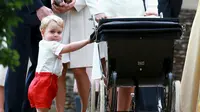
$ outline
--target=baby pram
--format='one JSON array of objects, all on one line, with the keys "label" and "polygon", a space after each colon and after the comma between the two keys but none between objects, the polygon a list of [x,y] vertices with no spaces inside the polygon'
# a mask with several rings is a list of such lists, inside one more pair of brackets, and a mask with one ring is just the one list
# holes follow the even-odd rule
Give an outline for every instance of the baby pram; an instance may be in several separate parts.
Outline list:
[{"label": "baby pram", "polygon": [[[174,81],[172,71],[173,60],[173,56],[174,40],[179,38],[182,33],[182,28],[177,19],[151,18],[115,18],[111,19],[107,19],[101,20],[99,24],[95,34],[97,37],[97,42],[106,41],[108,46],[108,69],[106,78],[108,79],[108,83],[105,92],[101,93],[102,95],[105,94],[105,107],[108,108],[111,112],[115,112],[117,108],[117,87],[122,86],[135,86],[134,105],[134,111],[138,112],[139,110],[139,86],[144,85],[158,85],[163,88],[163,92],[162,101],[162,107],[160,111],[170,112],[174,112],[178,102],[177,100],[180,82]],[[112,90],[112,98],[109,100],[108,95],[110,90]],[[108,103],[111,99],[111,105]]]}]

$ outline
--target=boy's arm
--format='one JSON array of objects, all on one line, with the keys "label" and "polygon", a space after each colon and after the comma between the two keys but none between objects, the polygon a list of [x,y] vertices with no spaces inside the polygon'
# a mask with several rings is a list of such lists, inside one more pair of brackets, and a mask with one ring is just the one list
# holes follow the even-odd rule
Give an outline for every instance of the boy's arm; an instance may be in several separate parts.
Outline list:
[{"label": "boy's arm", "polygon": [[88,38],[88,40],[84,40],[75,42],[73,42],[64,46],[60,53],[60,54],[65,53],[72,52],[77,50],[80,49],[91,42],[90,41]]}]

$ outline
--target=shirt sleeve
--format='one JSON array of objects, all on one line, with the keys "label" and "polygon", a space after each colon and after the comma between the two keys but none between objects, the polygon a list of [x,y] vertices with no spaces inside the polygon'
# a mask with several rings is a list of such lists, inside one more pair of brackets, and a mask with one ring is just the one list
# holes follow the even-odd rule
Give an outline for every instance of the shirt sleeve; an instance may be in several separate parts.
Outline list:
[{"label": "shirt sleeve", "polygon": [[82,9],[86,7],[86,3],[85,0],[76,0],[75,5],[74,3],[74,8],[75,8],[77,12],[81,11]]},{"label": "shirt sleeve", "polygon": [[85,0],[87,5],[89,9],[91,14],[94,15],[101,13],[103,13],[101,8],[99,4],[98,5],[98,0]]},{"label": "shirt sleeve", "polygon": [[28,5],[29,12],[32,13],[36,13],[36,9],[37,10],[43,6],[45,5],[42,3],[42,0],[33,0],[33,3],[30,5]]},{"label": "shirt sleeve", "polygon": [[54,42],[52,46],[52,50],[55,55],[59,56],[60,53],[64,47],[64,46],[65,45],[58,42]]},{"label": "shirt sleeve", "polygon": [[101,8],[99,5],[97,0],[76,0],[74,7],[76,10],[78,12],[85,8],[86,7],[88,7],[91,14],[93,15],[97,14],[102,13]]}]

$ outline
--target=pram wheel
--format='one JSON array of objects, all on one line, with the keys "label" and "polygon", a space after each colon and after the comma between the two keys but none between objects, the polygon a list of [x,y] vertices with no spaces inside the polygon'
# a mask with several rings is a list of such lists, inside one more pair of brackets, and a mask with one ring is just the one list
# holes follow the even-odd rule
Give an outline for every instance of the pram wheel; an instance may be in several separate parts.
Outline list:
[{"label": "pram wheel", "polygon": [[[96,81],[98,80],[92,80],[91,85],[90,97],[89,104],[89,109],[90,111],[88,112],[106,112],[106,96],[105,98],[106,90],[106,86],[103,79],[102,79],[100,80],[99,81],[99,92],[96,92]],[[97,93],[99,94],[96,94]]]},{"label": "pram wheel", "polygon": [[114,72],[111,74],[112,86],[112,93],[111,106],[111,112],[116,112],[117,110],[117,87],[116,82],[117,78],[117,74],[118,73]]},{"label": "pram wheel", "polygon": [[106,112],[106,100],[105,96],[106,88],[104,81],[105,80],[100,80],[100,92],[99,90],[100,93],[98,97],[98,108],[99,112]]},{"label": "pram wheel", "polygon": [[167,76],[167,81],[168,79],[167,83],[168,81],[167,88],[168,86],[167,90],[168,88],[167,93],[167,107],[166,105],[167,109],[167,112],[170,112],[172,107],[172,93],[173,79],[173,74],[172,73],[168,73]]},{"label": "pram wheel", "polygon": [[90,106],[89,110],[92,112],[95,112],[96,108],[95,110],[95,103],[96,89],[96,85],[95,80],[92,80],[91,83],[91,87],[90,96],[90,100],[89,104]]},{"label": "pram wheel", "polygon": [[174,81],[173,79],[173,75],[174,74],[170,73],[168,75],[168,83],[167,87],[168,85],[167,96],[167,107],[166,112],[179,112],[179,105],[180,89],[180,81]]},{"label": "pram wheel", "polygon": [[180,112],[179,108],[180,109],[179,103],[180,104],[179,102],[180,98],[180,88],[181,86],[180,81],[176,80],[178,81],[173,81],[172,92],[172,105],[171,112]]}]

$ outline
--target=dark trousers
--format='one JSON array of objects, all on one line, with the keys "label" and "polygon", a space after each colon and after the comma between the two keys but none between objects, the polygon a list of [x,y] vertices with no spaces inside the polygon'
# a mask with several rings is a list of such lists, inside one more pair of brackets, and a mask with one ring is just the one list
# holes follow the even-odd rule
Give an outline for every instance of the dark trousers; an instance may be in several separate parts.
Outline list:
[{"label": "dark trousers", "polygon": [[[35,71],[37,63],[38,51],[39,45],[38,47],[39,42],[41,39],[41,35],[39,31],[39,21],[36,17],[35,15],[30,15],[26,9],[27,8],[25,8],[18,12],[18,16],[22,18],[24,22],[23,23],[19,23],[17,28],[13,28],[13,31],[15,35],[12,39],[12,43],[11,48],[16,50],[19,53],[20,57],[19,62],[20,60],[20,65],[14,69],[16,70],[14,71],[13,71],[9,68],[7,72],[5,83],[5,112],[35,112],[35,109],[31,109],[30,106],[27,96],[28,90],[28,88],[31,82],[35,75]],[[28,75],[27,73],[27,69],[28,61],[29,57],[32,64],[28,71]]]},{"label": "dark trousers", "polygon": [[181,9],[182,3],[183,0],[158,0],[158,11],[160,15],[161,11],[163,13],[163,17],[172,18],[177,18],[179,15]]},{"label": "dark trousers", "polygon": [[[138,107],[140,111],[145,112],[145,111],[152,112],[158,112],[159,110],[157,109],[165,107],[164,106],[164,88],[162,87],[140,87],[139,90],[139,104],[138,106],[140,107]],[[159,102],[161,105],[161,107],[159,107]]]}]

